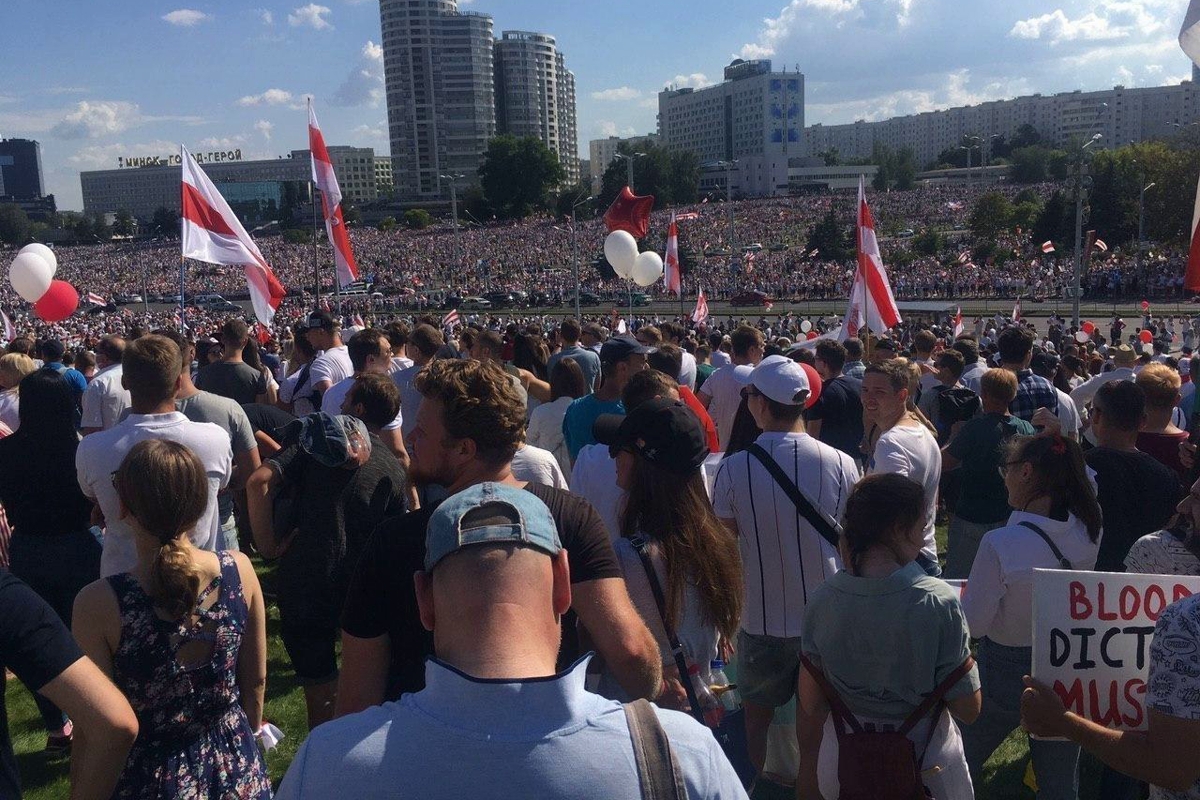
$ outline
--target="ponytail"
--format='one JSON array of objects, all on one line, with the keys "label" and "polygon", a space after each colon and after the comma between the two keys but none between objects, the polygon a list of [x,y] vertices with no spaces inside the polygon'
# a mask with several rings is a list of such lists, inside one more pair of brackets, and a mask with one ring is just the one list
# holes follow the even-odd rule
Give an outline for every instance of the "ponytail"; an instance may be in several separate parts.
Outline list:
[{"label": "ponytail", "polygon": [[193,610],[200,589],[201,575],[193,560],[183,537],[196,526],[207,505],[209,487],[203,465],[195,454],[184,445],[166,440],[146,440],[135,445],[125,457],[115,475],[114,483],[122,503],[141,528],[159,541],[159,548],[151,565],[148,592],[156,607],[177,620]]},{"label": "ponytail", "polygon": [[1088,477],[1082,451],[1078,443],[1061,435],[1044,433],[1033,436],[1013,436],[1005,446],[1005,462],[1029,462],[1032,466],[1043,495],[1051,498],[1051,511],[1068,512],[1085,525],[1089,538],[1093,543],[1098,541],[1102,526],[1102,514],[1093,485]]},{"label": "ponytail", "polygon": [[898,540],[910,534],[925,518],[925,500],[923,487],[905,476],[894,473],[867,475],[854,486],[847,500],[840,543],[847,569],[852,575],[859,576],[863,557],[873,548],[887,548],[901,561]]}]

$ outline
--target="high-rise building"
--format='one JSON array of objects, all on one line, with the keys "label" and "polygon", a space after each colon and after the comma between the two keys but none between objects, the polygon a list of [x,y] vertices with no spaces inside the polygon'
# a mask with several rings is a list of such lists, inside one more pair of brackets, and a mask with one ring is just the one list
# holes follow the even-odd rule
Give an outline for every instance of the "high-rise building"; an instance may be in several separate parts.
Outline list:
[{"label": "high-rise building", "polygon": [[603,175],[616,156],[620,144],[627,144],[635,150],[647,144],[657,145],[659,141],[658,134],[647,134],[642,136],[634,136],[625,138],[614,136],[589,141],[589,158],[591,189],[594,194],[601,192]]},{"label": "high-rise building", "polygon": [[0,195],[22,199],[41,198],[44,194],[44,185],[40,142],[14,138],[12,139],[0,139]]},{"label": "high-rise building", "polygon": [[[891,118],[873,122],[859,121],[846,124],[810,126],[805,132],[806,154],[815,155],[836,148],[841,158],[869,158],[876,143],[898,150],[904,148],[912,149],[919,167],[931,166],[944,150],[962,145],[963,137],[977,136],[987,158],[992,136],[1012,137],[1022,125],[1031,125],[1052,145],[1061,146],[1084,141],[1099,132],[1104,137],[1096,143],[1103,148],[1173,136],[1180,126],[1200,121],[1200,83],[1186,80],[1174,86],[1128,88],[1118,85],[1111,89],[1086,92],[1078,90],[1047,95],[1038,94]],[[981,162],[977,147],[973,155],[975,165]]]},{"label": "high-rise building", "polygon": [[[692,151],[704,163],[737,161],[737,176],[734,181],[741,193],[751,195],[769,195],[787,192],[789,158],[802,155],[804,130],[804,75],[798,72],[773,72],[771,60],[735,60],[725,68],[723,83],[704,88],[668,88],[659,93],[658,129],[662,145],[668,149]],[[709,182],[723,188],[725,179],[714,174],[709,181],[701,174],[701,189]]]},{"label": "high-rise building", "polygon": [[494,87],[492,17],[483,14],[458,12],[456,0],[379,0],[394,187],[399,198],[408,200],[439,199],[449,195],[449,187],[441,175],[462,175],[466,181],[475,180],[488,140],[496,134]]},{"label": "high-rise building", "polygon": [[575,185],[580,177],[577,150],[576,107],[574,74],[566,68],[563,54],[557,49],[554,37],[546,34],[521,31],[505,31],[495,43],[494,55],[496,114],[498,131],[520,137],[533,136],[541,140],[549,149],[557,154],[566,174],[565,185]]}]

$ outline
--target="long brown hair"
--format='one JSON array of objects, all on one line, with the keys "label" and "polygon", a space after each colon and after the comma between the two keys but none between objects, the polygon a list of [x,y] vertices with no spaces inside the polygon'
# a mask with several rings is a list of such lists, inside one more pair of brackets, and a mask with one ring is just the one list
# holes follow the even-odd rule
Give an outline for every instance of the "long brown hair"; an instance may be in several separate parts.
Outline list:
[{"label": "long brown hair", "polygon": [[180,618],[194,609],[200,589],[201,576],[182,540],[183,536],[195,527],[206,508],[209,488],[203,464],[191,450],[179,443],[163,440],[146,440],[135,445],[125,457],[115,475],[114,483],[124,508],[145,530],[159,541],[159,548],[150,571],[148,592],[155,605],[173,618]]},{"label": "long brown hair", "polygon": [[682,611],[685,586],[690,582],[701,596],[703,619],[727,639],[733,640],[740,624],[743,596],[743,582],[740,553],[736,539],[721,523],[713,511],[699,469],[685,476],[662,469],[635,455],[631,476],[631,483],[621,521],[622,535],[627,539],[639,534],[659,544],[666,564],[667,580],[666,594],[668,623],[677,630]]},{"label": "long brown hair", "polygon": [[1075,441],[1058,435],[1039,434],[1034,436],[1017,435],[1003,445],[1004,461],[1008,463],[1026,462],[1031,464],[1042,496],[1051,497],[1051,516],[1070,512],[1086,526],[1090,540],[1095,543],[1101,534],[1102,514],[1092,483],[1088,478],[1081,448]]},{"label": "long brown hair", "polygon": [[842,548],[848,571],[858,577],[863,556],[873,547],[884,547],[893,553],[899,562],[901,558],[898,541],[916,529],[925,519],[924,487],[914,481],[897,473],[867,475],[855,485],[848,497],[842,521]]}]

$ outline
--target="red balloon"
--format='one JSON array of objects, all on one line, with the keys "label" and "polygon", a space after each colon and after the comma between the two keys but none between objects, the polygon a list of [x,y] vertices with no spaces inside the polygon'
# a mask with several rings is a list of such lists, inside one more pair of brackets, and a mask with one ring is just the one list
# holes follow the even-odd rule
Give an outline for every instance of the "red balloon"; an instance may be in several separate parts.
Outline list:
[{"label": "red balloon", "polygon": [[52,280],[50,286],[43,296],[34,305],[34,309],[40,318],[49,323],[61,322],[71,316],[77,308],[79,303],[79,296],[76,290],[66,281],[58,280]]},{"label": "red balloon", "polygon": [[806,409],[810,408],[816,403],[819,398],[823,385],[821,377],[814,367],[800,361],[800,365],[806,374],[810,385],[810,392],[805,404]]},{"label": "red balloon", "polygon": [[806,339],[811,341],[812,340],[818,338],[818,332],[811,330],[806,334]]},{"label": "red balloon", "polygon": [[1150,306],[1148,300],[1143,300],[1141,303],[1141,308],[1144,312],[1149,310]]},{"label": "red balloon", "polygon": [[1094,323],[1086,321],[1082,323],[1081,329],[1087,334],[1092,335],[1096,329]]},{"label": "red balloon", "polygon": [[1144,343],[1151,343],[1153,340],[1153,334],[1148,330],[1142,330],[1139,335],[1140,341]]}]

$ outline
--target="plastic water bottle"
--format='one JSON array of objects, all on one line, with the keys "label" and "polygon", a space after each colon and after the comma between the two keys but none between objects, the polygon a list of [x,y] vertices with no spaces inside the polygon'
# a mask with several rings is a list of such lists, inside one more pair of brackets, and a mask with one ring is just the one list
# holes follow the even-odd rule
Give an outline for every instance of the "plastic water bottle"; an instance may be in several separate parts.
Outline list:
[{"label": "plastic water bottle", "polygon": [[703,680],[699,672],[698,665],[693,664],[689,667],[688,674],[690,679],[706,725],[713,728],[719,726],[724,716],[725,710],[713,692],[708,683]]},{"label": "plastic water bottle", "polygon": [[740,697],[738,693],[736,684],[731,684],[724,672],[725,664],[723,660],[718,659],[711,662],[710,690],[716,696],[725,712],[732,712],[738,710],[741,706]]}]

